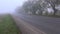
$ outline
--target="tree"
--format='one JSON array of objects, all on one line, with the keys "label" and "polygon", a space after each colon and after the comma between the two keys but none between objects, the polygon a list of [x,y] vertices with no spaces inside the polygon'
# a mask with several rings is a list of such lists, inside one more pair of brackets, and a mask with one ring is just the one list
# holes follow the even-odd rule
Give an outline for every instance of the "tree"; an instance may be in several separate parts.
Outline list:
[{"label": "tree", "polygon": [[54,11],[54,16],[56,14],[57,10],[55,7],[56,5],[60,4],[60,0],[46,0],[46,2],[48,2],[52,7]]},{"label": "tree", "polygon": [[42,15],[42,8],[40,4],[41,4],[41,0],[34,0],[32,4],[32,10],[34,11],[31,11],[35,14],[37,10],[39,10],[41,15]]}]

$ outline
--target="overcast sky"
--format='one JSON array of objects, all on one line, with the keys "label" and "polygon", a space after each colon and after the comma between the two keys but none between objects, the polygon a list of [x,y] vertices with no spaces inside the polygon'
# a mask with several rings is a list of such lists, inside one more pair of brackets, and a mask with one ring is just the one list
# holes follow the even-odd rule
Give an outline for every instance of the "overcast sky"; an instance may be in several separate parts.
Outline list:
[{"label": "overcast sky", "polygon": [[21,6],[24,2],[25,1],[27,0],[0,0],[0,13],[8,13],[13,12],[16,7]]}]

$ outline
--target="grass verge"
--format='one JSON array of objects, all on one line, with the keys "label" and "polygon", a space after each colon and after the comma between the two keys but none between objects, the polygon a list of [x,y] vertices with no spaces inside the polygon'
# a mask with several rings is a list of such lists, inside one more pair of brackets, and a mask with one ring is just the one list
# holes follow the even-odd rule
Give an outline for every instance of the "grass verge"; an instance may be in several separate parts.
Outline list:
[{"label": "grass verge", "polygon": [[1,19],[0,20],[1,20],[0,25],[0,34],[20,34],[19,31],[14,23],[14,22],[11,17],[12,16],[7,15],[5,16]]},{"label": "grass verge", "polygon": [[59,18],[60,18],[60,16],[56,15],[35,15],[37,16],[41,16],[48,17]]}]

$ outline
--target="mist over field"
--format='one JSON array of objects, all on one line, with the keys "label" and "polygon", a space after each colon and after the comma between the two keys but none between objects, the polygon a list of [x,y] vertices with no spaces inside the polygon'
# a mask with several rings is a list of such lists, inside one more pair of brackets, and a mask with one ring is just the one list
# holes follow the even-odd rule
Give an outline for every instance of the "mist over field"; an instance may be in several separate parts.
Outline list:
[{"label": "mist over field", "polygon": [[27,0],[0,0],[0,14],[3,13],[11,13],[15,11],[16,7],[20,6],[24,5],[22,4]]}]

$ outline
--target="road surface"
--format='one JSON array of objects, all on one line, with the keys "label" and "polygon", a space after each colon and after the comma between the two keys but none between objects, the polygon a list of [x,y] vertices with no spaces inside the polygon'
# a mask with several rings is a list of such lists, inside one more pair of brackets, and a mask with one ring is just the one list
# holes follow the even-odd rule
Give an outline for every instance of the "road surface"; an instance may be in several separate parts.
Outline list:
[{"label": "road surface", "polygon": [[[20,27],[25,32],[25,34],[32,34],[30,30],[27,30],[27,32],[25,31],[24,30],[26,30],[26,29],[30,28],[31,30],[35,31],[33,34],[60,34],[60,18],[53,18],[53,17],[44,17],[45,16],[27,15],[27,14],[15,14],[15,15],[18,19],[21,19],[19,21],[21,21],[25,23],[25,25],[23,24],[23,25],[22,24],[19,24],[20,26],[17,27]],[[25,25],[28,27],[25,27]],[[27,32],[29,32],[27,33]],[[35,33],[35,32],[37,32]],[[20,23],[21,23],[21,22]],[[27,24],[26,23],[27,23]],[[22,25],[22,26],[21,26]],[[21,27],[22,27],[22,28]],[[24,27],[24,28],[23,27]],[[25,28],[25,29],[24,29]],[[42,32],[42,33],[41,33]]]}]

